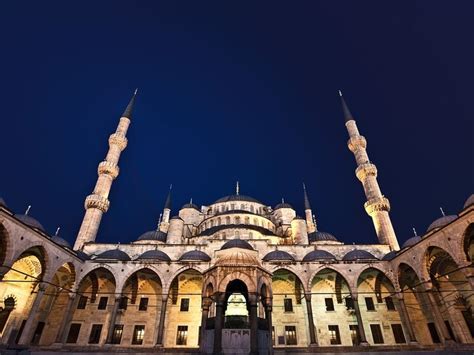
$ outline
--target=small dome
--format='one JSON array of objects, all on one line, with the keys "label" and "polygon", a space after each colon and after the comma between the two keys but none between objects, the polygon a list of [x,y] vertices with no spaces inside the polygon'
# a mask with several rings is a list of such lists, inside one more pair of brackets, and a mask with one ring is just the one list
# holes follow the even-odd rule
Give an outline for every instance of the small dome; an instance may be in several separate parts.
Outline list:
[{"label": "small dome", "polygon": [[222,255],[216,260],[215,266],[241,266],[245,265],[249,266],[260,265],[260,263],[256,256],[251,253],[247,252],[244,250],[236,250],[231,253]]},{"label": "small dome", "polygon": [[263,257],[264,262],[265,261],[295,261],[294,257],[287,252],[279,250],[275,250],[270,252]]},{"label": "small dome", "polygon": [[211,260],[211,258],[205,253],[201,251],[197,250],[193,250],[185,253],[178,259],[181,261],[204,261],[206,262]]},{"label": "small dome", "polygon": [[427,232],[433,231],[434,230],[439,229],[445,226],[458,218],[457,217],[456,215],[446,215],[448,216],[443,216],[437,219],[431,223],[427,229]]},{"label": "small dome", "polygon": [[421,238],[418,236],[413,236],[404,242],[402,246],[402,249],[413,246],[414,245],[420,241],[421,241]]},{"label": "small dome", "polygon": [[140,255],[137,259],[137,260],[150,259],[168,262],[169,261],[171,261],[170,257],[165,253],[163,251],[157,250],[148,250]]},{"label": "small dome", "polygon": [[7,205],[4,199],[0,197],[0,206],[7,207]]},{"label": "small dome", "polygon": [[277,210],[283,208],[288,208],[293,209],[293,208],[290,204],[286,203],[279,203],[281,204],[277,204],[274,209],[275,210]]},{"label": "small dome", "polygon": [[306,255],[304,257],[302,261],[311,262],[309,261],[324,260],[335,260],[336,258],[334,255],[324,250],[314,250],[312,251]]},{"label": "small dome", "polygon": [[34,218],[28,215],[22,214],[16,214],[13,216],[25,224],[31,227],[39,230],[45,232],[45,230],[41,223]]},{"label": "small dome", "polygon": [[96,259],[106,259],[124,261],[129,261],[131,260],[128,254],[118,249],[114,249],[112,250],[108,250],[103,252],[98,255],[97,255]]},{"label": "small dome", "polygon": [[80,250],[76,251],[76,253],[77,257],[84,261],[90,259],[90,256],[82,251]]},{"label": "small dome", "polygon": [[171,216],[170,220],[176,220],[177,219],[182,220],[182,218],[177,215],[172,217]]},{"label": "small dome", "polygon": [[247,241],[239,239],[232,239],[224,244],[221,248],[221,250],[223,250],[233,248],[237,248],[250,250],[254,250],[253,248]]},{"label": "small dome", "polygon": [[[465,209],[470,206],[473,205],[474,205],[474,194],[471,194],[467,200],[466,200],[464,204],[463,209]],[[0,200],[0,206],[1,204],[1,198]]]},{"label": "small dome", "polygon": [[318,231],[316,231],[308,234],[309,242],[326,241],[338,241],[336,237],[330,233],[326,232]]},{"label": "small dome", "polygon": [[239,195],[241,194],[237,195],[231,195],[225,196],[215,201],[214,204],[217,203],[229,202],[234,201],[239,201],[252,202],[261,204],[259,201],[252,197],[244,195]]},{"label": "small dome", "polygon": [[62,237],[56,235],[51,238],[53,242],[54,242],[59,245],[63,247],[68,247],[66,248],[72,249],[72,248],[69,242],[62,238]]},{"label": "small dome", "polygon": [[144,233],[137,238],[137,241],[155,241],[166,242],[167,236],[167,234],[163,232],[158,230],[153,230],[155,231],[149,231]]},{"label": "small dome", "polygon": [[356,249],[349,252],[345,255],[344,256],[342,260],[347,261],[368,260],[377,259],[376,257],[369,252],[365,250],[360,250]]},{"label": "small dome", "polygon": [[182,209],[190,208],[193,209],[200,211],[199,207],[196,204],[192,203],[188,203],[184,205],[183,204]]},{"label": "small dome", "polygon": [[393,259],[397,255],[397,251],[393,250],[391,251],[385,255],[383,256],[382,260],[385,261],[389,261]]}]

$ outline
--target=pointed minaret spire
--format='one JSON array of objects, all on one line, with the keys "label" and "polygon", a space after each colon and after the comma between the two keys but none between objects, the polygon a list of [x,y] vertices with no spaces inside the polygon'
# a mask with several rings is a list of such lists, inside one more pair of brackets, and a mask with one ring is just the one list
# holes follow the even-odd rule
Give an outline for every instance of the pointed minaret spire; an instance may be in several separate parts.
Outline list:
[{"label": "pointed minaret spire", "polygon": [[236,184],[236,195],[239,195],[240,191],[239,181],[237,181]]},{"label": "pointed minaret spire", "polygon": [[130,120],[137,90],[135,92],[126,109],[120,119],[115,132],[109,136],[109,150],[104,160],[98,165],[98,178],[92,193],[86,199],[84,205],[86,212],[76,239],[74,250],[78,250],[82,249],[85,243],[91,243],[95,242],[103,214],[107,212],[110,206],[109,196],[113,180],[119,175],[119,170],[118,163],[122,152],[126,147],[128,142],[126,136],[130,124]]},{"label": "pointed minaret spire", "polygon": [[341,92],[340,93],[346,124],[345,125],[349,135],[348,148],[354,155],[357,165],[356,174],[357,178],[361,181],[367,200],[364,206],[367,213],[372,219],[380,244],[389,245],[392,250],[400,250],[399,245],[389,216],[390,206],[389,200],[383,195],[377,180],[377,168],[369,159],[367,151],[367,140],[360,134],[356,123],[346,104]]},{"label": "pointed minaret spire", "polygon": [[135,89],[134,93],[127,106],[124,112],[123,111],[122,117],[125,117],[131,119],[132,117],[133,109],[136,97],[138,91],[138,87],[137,89]]},{"label": "pointed minaret spire", "polygon": [[343,96],[341,90],[339,90],[339,95],[341,99],[341,101],[344,117],[346,122],[347,122],[354,119]]},{"label": "pointed minaret spire", "polygon": [[306,186],[304,182],[303,182],[304,202],[305,216],[307,227],[308,233],[311,233],[316,231],[317,229],[314,216],[312,212],[312,211],[307,193]]}]

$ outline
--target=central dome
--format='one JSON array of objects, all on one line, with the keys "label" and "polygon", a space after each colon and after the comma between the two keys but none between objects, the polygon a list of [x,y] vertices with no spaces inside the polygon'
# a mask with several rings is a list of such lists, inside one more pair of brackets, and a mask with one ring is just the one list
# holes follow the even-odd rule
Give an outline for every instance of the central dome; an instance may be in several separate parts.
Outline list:
[{"label": "central dome", "polygon": [[234,194],[235,195],[231,195],[225,196],[215,201],[214,203],[219,203],[235,201],[239,201],[252,202],[261,204],[261,202],[252,197],[244,195],[240,195]]}]

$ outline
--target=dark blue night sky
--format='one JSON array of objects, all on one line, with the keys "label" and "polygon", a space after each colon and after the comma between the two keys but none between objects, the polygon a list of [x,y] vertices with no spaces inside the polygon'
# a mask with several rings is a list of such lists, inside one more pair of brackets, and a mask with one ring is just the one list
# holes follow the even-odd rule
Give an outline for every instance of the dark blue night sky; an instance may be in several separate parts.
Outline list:
[{"label": "dark blue night sky", "polygon": [[303,214],[302,181],[306,182],[320,230],[331,232],[347,243],[372,243],[377,241],[371,221],[363,209],[363,189],[354,174],[355,160],[346,145],[347,137],[337,91],[342,89],[363,135],[367,138],[369,157],[378,166],[381,189],[392,202],[392,218],[400,243],[412,235],[412,226],[421,234],[440,213],[440,205],[448,214],[459,212],[465,199],[473,192],[474,42],[473,2],[387,1],[216,2],[94,1],[75,7],[69,2],[9,2],[2,3],[0,19],[1,40],[1,154],[0,194],[14,211],[21,213],[31,204],[31,215],[38,219],[51,234],[60,225],[63,237],[73,242],[83,216],[83,200],[93,190],[98,163],[106,156],[108,135],[115,130],[119,118],[135,87],[140,88],[129,136],[129,144],[120,161],[121,173],[112,188],[110,210],[104,217],[97,241],[127,243],[155,226],[170,184],[173,183],[173,214],[192,197],[196,204],[209,204],[220,197],[234,192],[235,181],[240,180],[241,192],[274,206],[283,198]]}]

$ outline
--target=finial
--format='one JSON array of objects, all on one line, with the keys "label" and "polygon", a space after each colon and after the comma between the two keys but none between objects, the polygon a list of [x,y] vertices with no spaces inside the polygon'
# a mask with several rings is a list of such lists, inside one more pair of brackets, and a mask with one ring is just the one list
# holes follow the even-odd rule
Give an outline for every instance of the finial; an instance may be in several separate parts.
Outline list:
[{"label": "finial", "polygon": [[190,200],[190,204],[193,204],[193,200],[191,196]]},{"label": "finial", "polygon": [[60,227],[57,227],[57,229],[55,233],[55,236],[59,236]]},{"label": "finial", "polygon": [[413,229],[414,236],[417,237],[418,237],[418,235],[416,230],[413,226],[412,230]]},{"label": "finial", "polygon": [[236,195],[239,195],[240,191],[239,181],[237,181],[236,184]]},{"label": "finial", "polygon": [[282,196],[281,203],[284,204],[284,202],[285,204],[284,199]]},{"label": "finial", "polygon": [[442,207],[440,207],[440,210],[443,217],[445,216],[445,213]]},{"label": "finial", "polygon": [[347,122],[354,119],[348,107],[342,94],[341,90],[339,90],[339,95],[341,99],[341,101],[344,117],[346,122]]},{"label": "finial", "polygon": [[158,230],[160,225],[162,221],[162,213],[160,213],[158,221],[157,231]]},{"label": "finial", "polygon": [[125,117],[131,119],[136,96],[138,91],[138,89],[136,89],[126,108],[121,117]]},{"label": "finial", "polygon": [[29,212],[31,208],[31,204],[30,206],[29,204],[24,214],[27,215],[28,215]]},{"label": "finial", "polygon": [[116,249],[119,249],[120,245],[120,242],[118,242],[116,246]]}]

